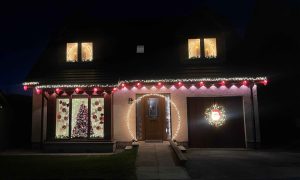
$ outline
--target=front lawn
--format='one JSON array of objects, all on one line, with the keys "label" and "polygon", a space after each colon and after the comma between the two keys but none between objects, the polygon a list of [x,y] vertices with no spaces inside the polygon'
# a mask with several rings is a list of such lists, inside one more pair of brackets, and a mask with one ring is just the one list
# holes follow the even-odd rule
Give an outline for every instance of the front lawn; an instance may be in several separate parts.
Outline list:
[{"label": "front lawn", "polygon": [[75,156],[55,156],[41,155],[19,156],[0,156],[0,179],[44,179],[136,179],[135,172],[135,162],[137,153],[137,149],[133,148],[132,150],[125,151],[117,154],[111,155],[95,155],[87,156],[89,155]]}]

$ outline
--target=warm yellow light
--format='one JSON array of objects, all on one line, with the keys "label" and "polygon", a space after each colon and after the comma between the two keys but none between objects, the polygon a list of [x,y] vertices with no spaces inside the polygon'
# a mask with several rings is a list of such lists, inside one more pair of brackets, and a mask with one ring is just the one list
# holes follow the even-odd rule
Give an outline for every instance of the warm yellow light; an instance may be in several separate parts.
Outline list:
[{"label": "warm yellow light", "polygon": [[84,42],[86,43],[81,43],[81,51],[82,61],[92,61],[93,59],[93,43],[89,42]]},{"label": "warm yellow light", "polygon": [[200,39],[188,39],[188,47],[189,59],[200,58]]},{"label": "warm yellow light", "polygon": [[205,54],[205,58],[215,58],[217,57],[217,53],[216,38],[205,38],[204,41]]},{"label": "warm yellow light", "polygon": [[66,58],[67,62],[77,62],[78,60],[78,43],[67,43]]}]

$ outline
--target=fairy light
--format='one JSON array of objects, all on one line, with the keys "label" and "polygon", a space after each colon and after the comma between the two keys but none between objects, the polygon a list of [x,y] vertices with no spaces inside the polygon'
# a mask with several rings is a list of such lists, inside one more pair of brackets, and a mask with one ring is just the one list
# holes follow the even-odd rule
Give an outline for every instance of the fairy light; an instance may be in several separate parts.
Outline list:
[{"label": "fairy light", "polygon": [[[127,112],[127,121],[126,123],[128,131],[130,135],[133,140],[136,140],[136,135],[135,137],[130,127],[130,115],[132,111],[133,105],[135,104],[143,98],[145,97],[152,96],[156,96],[164,98],[166,101],[167,99],[167,97],[163,96],[164,95],[153,93],[149,93],[151,94],[146,94],[134,100],[132,104],[130,106]],[[172,139],[176,139],[181,128],[181,118],[179,110],[174,102],[170,99],[171,106],[173,106],[174,107],[178,118],[178,122],[174,135],[172,135]]]},{"label": "fairy light", "polygon": [[141,87],[142,83],[148,84],[151,83],[155,83],[153,84],[160,83],[173,83],[177,84],[182,87],[183,83],[187,83],[204,82],[213,82],[223,82],[221,81],[228,82],[239,82],[243,81],[254,82],[262,82],[266,86],[268,82],[267,77],[236,77],[226,78],[220,77],[218,78],[205,78],[177,79],[162,79],[134,80],[122,80],[115,84],[44,84],[42,85],[38,82],[25,82],[24,81],[23,86],[34,86],[37,88],[42,89],[63,88],[86,88],[101,87],[105,88],[105,87],[109,88],[122,86],[123,87],[127,85],[125,84],[136,84],[137,87]]}]

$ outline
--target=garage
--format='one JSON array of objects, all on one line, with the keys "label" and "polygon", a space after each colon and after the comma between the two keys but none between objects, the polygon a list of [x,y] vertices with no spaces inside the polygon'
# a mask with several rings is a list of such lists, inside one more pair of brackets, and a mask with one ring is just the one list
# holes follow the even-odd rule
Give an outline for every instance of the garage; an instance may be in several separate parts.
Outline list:
[{"label": "garage", "polygon": [[187,97],[188,128],[189,147],[192,148],[245,148],[245,135],[244,124],[243,101],[243,97]]}]

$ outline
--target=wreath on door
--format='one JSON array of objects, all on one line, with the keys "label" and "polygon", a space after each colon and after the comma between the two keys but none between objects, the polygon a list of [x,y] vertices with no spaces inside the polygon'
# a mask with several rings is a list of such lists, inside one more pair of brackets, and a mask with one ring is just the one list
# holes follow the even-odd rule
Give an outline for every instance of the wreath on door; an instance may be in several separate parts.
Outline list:
[{"label": "wreath on door", "polygon": [[205,110],[205,118],[208,122],[211,125],[215,127],[219,127],[223,125],[225,123],[226,119],[226,115],[224,107],[217,104],[213,104],[213,105]]}]

